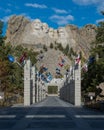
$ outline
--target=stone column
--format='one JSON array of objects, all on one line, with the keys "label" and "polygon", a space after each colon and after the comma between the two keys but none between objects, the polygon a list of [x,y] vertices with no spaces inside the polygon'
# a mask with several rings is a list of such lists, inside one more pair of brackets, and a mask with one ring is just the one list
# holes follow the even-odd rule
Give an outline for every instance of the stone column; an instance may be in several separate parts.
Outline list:
[{"label": "stone column", "polygon": [[39,79],[38,92],[38,101],[41,101],[41,83],[40,79]]},{"label": "stone column", "polygon": [[81,63],[80,61],[78,65],[76,65],[75,70],[75,106],[81,106]]},{"label": "stone column", "polygon": [[31,82],[31,73],[30,75],[31,71],[30,73],[31,68],[30,70],[31,64],[30,60],[26,60],[26,64],[24,66],[24,106],[30,106],[31,102],[31,98],[30,95],[31,97],[31,92],[30,88],[31,84],[30,86]]},{"label": "stone column", "polygon": [[67,79],[67,100],[69,103],[70,100],[70,96],[69,98],[70,94],[70,79],[69,74],[68,72]]},{"label": "stone column", "polygon": [[47,96],[46,84],[44,82],[44,100]]},{"label": "stone column", "polygon": [[42,80],[40,78],[40,101],[42,101],[43,95],[43,89]]},{"label": "stone column", "polygon": [[36,102],[38,102],[39,89],[39,83],[38,78],[38,74],[36,74]]},{"label": "stone column", "polygon": [[46,88],[44,87],[46,87],[44,82],[43,87],[43,99],[47,98],[46,97]]},{"label": "stone column", "polygon": [[40,89],[40,98],[42,102],[43,94],[43,86],[41,81],[41,83],[40,86],[41,84]]},{"label": "stone column", "polygon": [[73,104],[74,104],[75,98],[75,91],[74,78],[74,74],[75,76],[74,71],[74,66],[72,66],[69,74],[69,82],[68,80],[69,87],[69,91],[68,89],[69,95],[69,102]]},{"label": "stone column", "polygon": [[35,92],[35,77],[36,79],[35,74],[35,67],[34,65],[31,69],[31,74],[32,86],[32,103],[35,103],[36,98],[35,100],[36,97]]}]

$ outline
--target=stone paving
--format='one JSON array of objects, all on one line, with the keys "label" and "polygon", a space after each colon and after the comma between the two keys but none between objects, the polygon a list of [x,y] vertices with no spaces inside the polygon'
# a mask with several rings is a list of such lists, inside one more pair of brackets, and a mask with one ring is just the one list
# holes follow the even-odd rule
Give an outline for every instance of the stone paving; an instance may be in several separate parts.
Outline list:
[{"label": "stone paving", "polygon": [[42,102],[36,104],[29,107],[24,107],[21,105],[17,107],[5,108],[1,108],[0,111],[0,130],[104,130],[104,113],[80,107],[75,107],[72,105],[59,99],[58,97],[49,97]]}]

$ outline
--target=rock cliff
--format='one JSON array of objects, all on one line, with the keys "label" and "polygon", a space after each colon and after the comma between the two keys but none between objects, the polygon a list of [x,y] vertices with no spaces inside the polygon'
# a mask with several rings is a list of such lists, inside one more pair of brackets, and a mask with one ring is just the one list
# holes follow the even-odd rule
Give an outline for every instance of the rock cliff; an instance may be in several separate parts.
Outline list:
[{"label": "rock cliff", "polygon": [[96,26],[90,24],[83,27],[79,29],[79,28],[74,25],[68,25],[64,27],[59,27],[58,29],[54,29],[50,27],[45,23],[43,23],[38,19],[36,19],[33,21],[32,22],[27,19],[23,16],[17,16],[15,15],[10,18],[8,22],[8,26],[6,35],[7,37],[6,42],[9,42],[14,45],[18,45],[19,44],[30,47],[31,48],[37,49],[41,49],[43,45],[50,46],[51,43],[55,44],[56,43],[61,43],[64,48],[65,48],[68,43],[69,47],[74,49],[74,51],[81,51],[83,55],[83,56],[88,57],[89,51],[91,44],[95,39],[96,33]]}]

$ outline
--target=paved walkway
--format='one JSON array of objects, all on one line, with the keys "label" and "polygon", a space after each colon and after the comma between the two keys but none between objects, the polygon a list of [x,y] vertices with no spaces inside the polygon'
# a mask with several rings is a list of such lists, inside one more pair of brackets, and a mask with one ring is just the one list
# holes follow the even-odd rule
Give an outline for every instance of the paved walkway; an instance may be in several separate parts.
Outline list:
[{"label": "paved walkway", "polygon": [[79,107],[75,107],[72,105],[61,100],[57,97],[48,97],[48,98],[43,101],[43,102],[30,106],[32,107],[27,107],[17,106],[19,107],[6,108],[0,109],[0,130],[104,130],[104,113],[101,113],[97,111],[93,111]]}]

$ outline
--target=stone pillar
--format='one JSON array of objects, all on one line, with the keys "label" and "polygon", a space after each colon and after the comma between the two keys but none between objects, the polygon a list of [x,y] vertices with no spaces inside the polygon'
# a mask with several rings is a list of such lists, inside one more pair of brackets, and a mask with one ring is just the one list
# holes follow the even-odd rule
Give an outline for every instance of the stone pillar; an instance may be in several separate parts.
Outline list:
[{"label": "stone pillar", "polygon": [[42,100],[43,94],[42,96],[43,92],[43,87],[41,82],[40,85],[40,98],[42,102]]},{"label": "stone pillar", "polygon": [[46,97],[46,87],[44,82],[42,82],[42,92],[43,96],[42,99],[45,99]]},{"label": "stone pillar", "polygon": [[31,71],[30,66],[31,68],[31,64],[30,60],[26,60],[26,64],[24,66],[24,106],[30,106],[31,102],[31,96],[30,98],[31,94],[31,88],[30,90],[31,82],[31,77],[30,79],[31,75]]},{"label": "stone pillar", "polygon": [[40,98],[42,102],[43,96],[43,89],[42,80],[41,78],[40,85],[40,89],[41,87],[40,92]]},{"label": "stone pillar", "polygon": [[35,89],[35,77],[36,79],[35,74],[35,67],[34,65],[31,69],[31,74],[32,86],[32,103],[35,103],[36,99],[34,98],[36,98]]},{"label": "stone pillar", "polygon": [[70,96],[69,98],[70,94],[70,78],[68,73],[67,78],[67,100],[69,103],[70,100]]},{"label": "stone pillar", "polygon": [[46,97],[46,93],[45,82],[43,85],[43,99],[47,98]]},{"label": "stone pillar", "polygon": [[41,83],[40,79],[39,79],[38,92],[38,101],[41,101]]},{"label": "stone pillar", "polygon": [[72,69],[72,80],[75,80],[75,68],[73,64]]},{"label": "stone pillar", "polygon": [[79,62],[79,64],[75,66],[75,106],[81,106],[81,62]]},{"label": "stone pillar", "polygon": [[40,101],[42,101],[43,97],[43,89],[42,80],[40,78]]},{"label": "stone pillar", "polygon": [[46,87],[46,83],[44,83],[44,100],[47,96],[47,92]]},{"label": "stone pillar", "polygon": [[42,101],[44,98],[44,84],[42,80]]},{"label": "stone pillar", "polygon": [[46,94],[46,98],[48,95],[48,86],[45,82],[45,87],[46,93],[45,91]]},{"label": "stone pillar", "polygon": [[69,74],[69,82],[68,80],[69,88],[69,92],[68,90],[69,94],[69,102],[73,104],[74,104],[75,100],[75,89],[74,76],[75,76],[74,71],[74,66],[72,66]]},{"label": "stone pillar", "polygon": [[36,102],[40,101],[38,100],[39,90],[39,84],[38,73],[36,75]]}]

